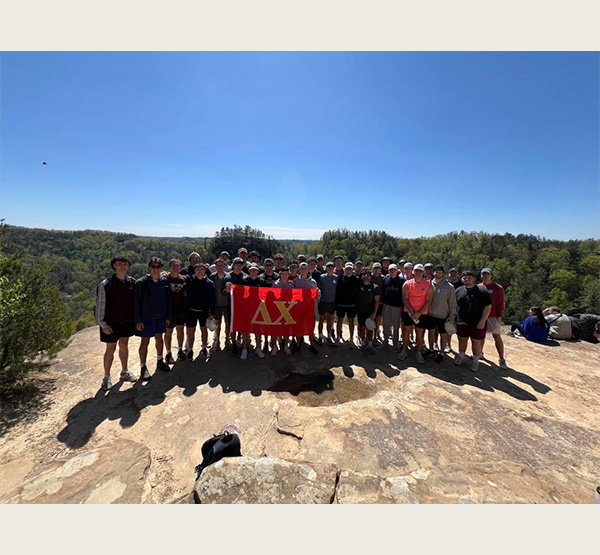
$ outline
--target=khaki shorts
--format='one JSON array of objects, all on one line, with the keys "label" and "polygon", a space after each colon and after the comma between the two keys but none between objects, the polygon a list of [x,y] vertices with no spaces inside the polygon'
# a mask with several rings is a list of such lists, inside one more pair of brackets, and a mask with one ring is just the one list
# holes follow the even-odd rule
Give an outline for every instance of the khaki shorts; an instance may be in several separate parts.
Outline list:
[{"label": "khaki shorts", "polygon": [[494,334],[500,334],[501,332],[501,326],[497,318],[495,317],[491,317],[487,319],[486,324],[486,328],[487,332]]}]

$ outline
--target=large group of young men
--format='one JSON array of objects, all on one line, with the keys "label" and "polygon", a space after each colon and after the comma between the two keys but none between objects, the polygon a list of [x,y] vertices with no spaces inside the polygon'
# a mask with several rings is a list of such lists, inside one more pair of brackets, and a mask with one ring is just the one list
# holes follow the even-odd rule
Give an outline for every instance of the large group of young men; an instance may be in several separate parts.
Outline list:
[{"label": "large group of young men", "polygon": [[[506,367],[500,324],[504,308],[504,289],[494,282],[492,270],[486,267],[479,272],[483,282],[477,284],[477,274],[469,270],[459,273],[458,268],[450,268],[447,280],[443,265],[415,264],[402,260],[395,265],[388,256],[368,268],[360,261],[346,263],[340,255],[326,263],[323,254],[308,258],[302,254],[285,266],[283,254],[278,254],[261,262],[259,253],[242,247],[229,266],[229,252],[223,251],[213,265],[204,264],[197,252],[190,253],[188,266],[183,268],[180,260],[170,259],[167,273],[160,258],[153,257],[148,264],[149,273],[136,281],[127,274],[131,263],[125,256],[115,256],[111,262],[114,273],[97,287],[96,319],[100,327],[100,340],[105,344],[103,390],[111,389],[111,366],[118,346],[121,369],[120,378],[125,381],[137,381],[135,374],[128,369],[128,341],[133,334],[141,337],[139,351],[141,380],[148,381],[151,377],[146,361],[149,342],[154,337],[157,354],[157,370],[168,371],[175,360],[172,349],[174,329],[178,344],[177,361],[193,360],[196,329],[200,325],[200,356],[207,360],[213,353],[225,350],[245,361],[251,351],[259,357],[296,354],[307,343],[310,352],[317,355],[319,345],[354,347],[371,354],[374,348],[387,349],[390,340],[399,360],[406,359],[410,349],[414,347],[416,362],[422,364],[429,355],[437,362],[444,361],[444,353],[451,353],[451,334],[457,332],[458,350],[453,363],[459,366],[464,363],[469,337],[473,354],[470,369],[477,372],[487,331],[493,335],[501,369]],[[313,288],[318,289],[313,332],[306,343],[302,337],[254,336],[254,345],[250,335],[231,332],[230,292],[232,284],[259,287],[292,288]],[[348,323],[349,335],[344,341],[343,322]],[[220,339],[223,324],[225,342],[222,347]],[[215,332],[210,345],[208,331]],[[429,347],[425,347],[425,330]]]}]

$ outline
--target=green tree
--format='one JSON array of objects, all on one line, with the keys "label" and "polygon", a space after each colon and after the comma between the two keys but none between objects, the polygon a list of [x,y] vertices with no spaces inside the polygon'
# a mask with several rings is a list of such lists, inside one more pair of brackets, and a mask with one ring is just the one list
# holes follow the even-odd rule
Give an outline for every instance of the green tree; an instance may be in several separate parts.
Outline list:
[{"label": "green tree", "polygon": [[[53,358],[60,350],[66,346],[73,331],[73,324],[63,305],[60,293],[57,287],[50,285],[46,268],[37,266],[24,272],[18,254],[7,255],[0,251],[0,391],[5,391],[15,384],[26,373],[36,367],[36,363],[46,358]],[[0,223],[0,247],[4,247],[4,224]]]}]

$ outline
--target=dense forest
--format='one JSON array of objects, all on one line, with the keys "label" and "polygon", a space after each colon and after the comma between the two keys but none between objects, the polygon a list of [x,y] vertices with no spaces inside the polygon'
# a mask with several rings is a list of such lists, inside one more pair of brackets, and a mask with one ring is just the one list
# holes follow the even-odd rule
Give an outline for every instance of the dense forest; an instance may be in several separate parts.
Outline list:
[{"label": "dense forest", "polygon": [[383,231],[354,232],[345,229],[328,231],[317,241],[279,241],[250,226],[224,227],[211,238],[155,238],[103,231],[59,231],[5,226],[4,255],[20,254],[24,271],[45,267],[50,283],[59,287],[67,310],[79,330],[93,324],[96,285],[111,273],[110,260],[116,254],[124,254],[132,260],[131,275],[139,277],[146,273],[148,260],[153,256],[159,256],[167,263],[170,258],[179,258],[185,262],[190,252],[197,251],[204,262],[212,262],[223,249],[234,256],[240,246],[259,251],[262,259],[281,251],[288,260],[301,253],[308,256],[322,253],[327,260],[338,254],[352,261],[361,260],[367,265],[388,255],[395,261],[402,258],[415,263],[443,263],[447,270],[451,266],[478,271],[487,265],[493,269],[496,281],[507,289],[507,307],[504,320],[523,319],[530,305],[556,305],[565,310],[600,313],[600,241],[594,240],[553,241],[530,235],[492,234],[481,232],[453,232],[428,238],[422,237],[413,239],[397,238]]}]

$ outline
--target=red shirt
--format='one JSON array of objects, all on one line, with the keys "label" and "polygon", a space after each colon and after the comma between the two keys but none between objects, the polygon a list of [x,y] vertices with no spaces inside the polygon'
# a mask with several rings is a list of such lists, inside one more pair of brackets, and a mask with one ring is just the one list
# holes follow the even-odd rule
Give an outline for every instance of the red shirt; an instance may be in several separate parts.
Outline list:
[{"label": "red shirt", "polygon": [[504,290],[502,286],[493,282],[486,286],[484,283],[477,284],[481,287],[486,289],[490,292],[492,301],[492,308],[489,317],[501,317],[505,310],[505,294]]}]

